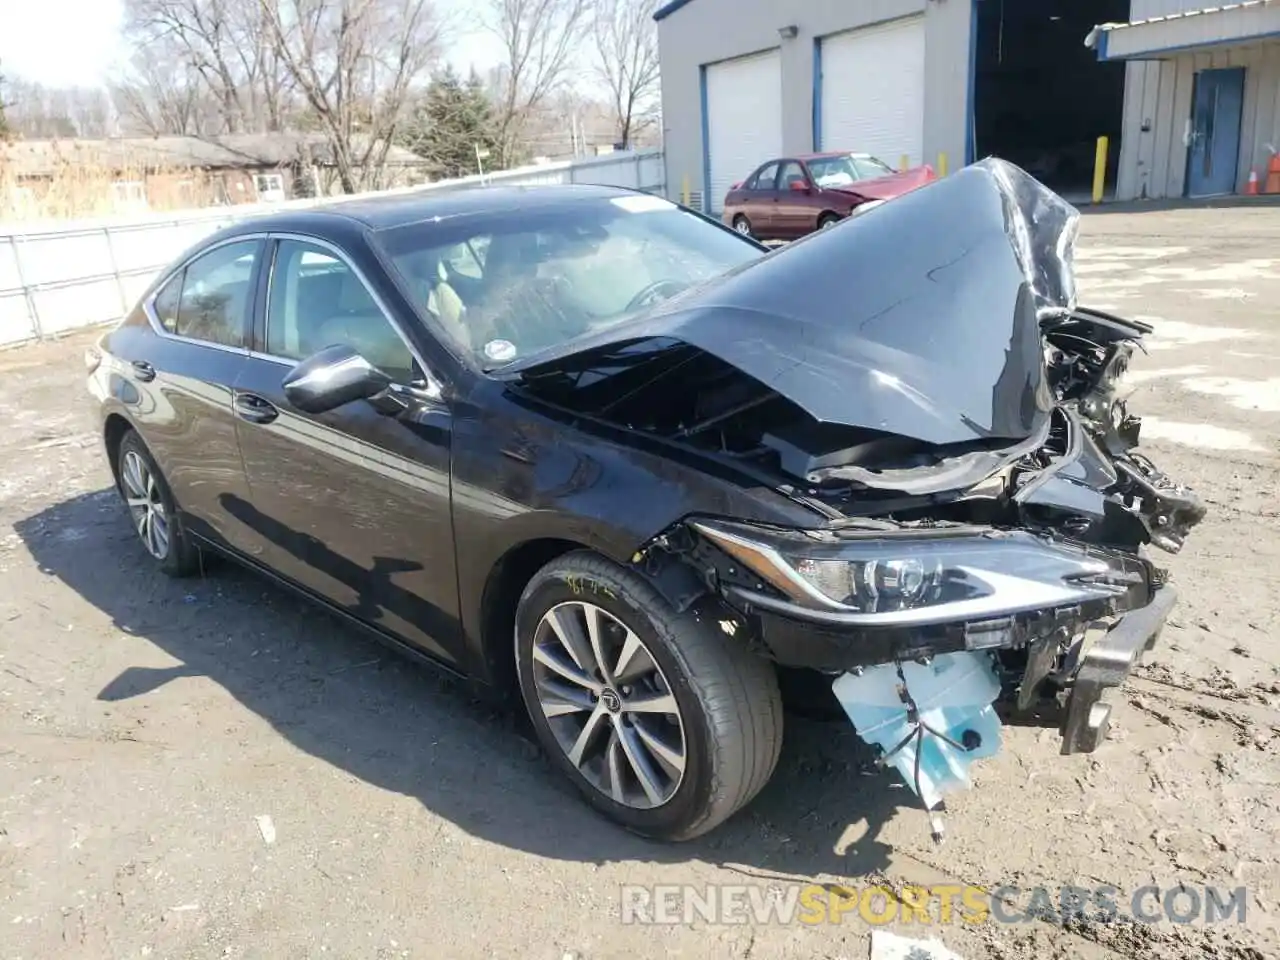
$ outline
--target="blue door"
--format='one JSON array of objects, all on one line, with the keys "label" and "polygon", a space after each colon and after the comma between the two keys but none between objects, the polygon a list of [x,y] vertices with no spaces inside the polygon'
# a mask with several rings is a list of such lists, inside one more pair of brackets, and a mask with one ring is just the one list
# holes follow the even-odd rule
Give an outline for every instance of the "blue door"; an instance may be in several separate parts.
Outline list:
[{"label": "blue door", "polygon": [[1195,75],[1187,176],[1187,197],[1201,197],[1233,193],[1235,186],[1240,136],[1245,68],[1202,70]]}]

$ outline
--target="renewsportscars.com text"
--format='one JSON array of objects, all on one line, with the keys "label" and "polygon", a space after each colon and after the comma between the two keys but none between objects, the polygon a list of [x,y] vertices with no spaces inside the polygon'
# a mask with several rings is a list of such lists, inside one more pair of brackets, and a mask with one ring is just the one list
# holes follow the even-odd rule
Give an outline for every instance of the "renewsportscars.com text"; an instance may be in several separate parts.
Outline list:
[{"label": "renewsportscars.com text", "polygon": [[1248,895],[1245,887],[1228,889],[1205,886],[1143,886],[1128,892],[1113,886],[1020,887],[1009,885],[987,888],[960,884],[904,887],[779,884],[625,886],[621,888],[621,921],[626,924],[793,924],[838,924],[844,922],[916,924],[989,923],[1015,924],[1043,920],[1058,923],[1074,920],[1087,922],[1192,923],[1245,922]]}]

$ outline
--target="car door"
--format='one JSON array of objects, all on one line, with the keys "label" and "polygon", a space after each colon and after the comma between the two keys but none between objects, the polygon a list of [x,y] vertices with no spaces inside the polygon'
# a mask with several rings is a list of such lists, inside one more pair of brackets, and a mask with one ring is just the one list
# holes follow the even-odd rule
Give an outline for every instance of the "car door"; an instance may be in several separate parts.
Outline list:
[{"label": "car door", "polygon": [[816,228],[820,205],[815,203],[816,191],[809,179],[808,173],[799,161],[787,160],[782,164],[778,180],[778,200],[776,205],[775,230],[780,239],[796,239],[811,232]]},{"label": "car door", "polygon": [[[366,622],[382,628],[439,659],[454,663],[460,655],[457,584],[450,504],[451,419],[448,408],[383,301],[349,258],[331,244],[314,238],[282,237],[275,241],[255,333],[254,349],[235,385],[233,403],[250,495],[226,507],[259,535],[252,554],[261,563]],[[392,378],[405,409],[393,415],[362,399],[314,416],[292,407],[281,384],[296,362],[328,345],[352,346]]]},{"label": "car door", "polygon": [[162,471],[191,531],[215,541],[233,545],[244,541],[244,532],[222,507],[220,495],[242,496],[247,492],[232,413],[232,388],[247,361],[254,292],[265,239],[251,236],[230,239],[207,248],[183,263],[140,304],[147,325],[124,324],[112,334],[111,349],[123,362],[121,381],[113,388]]},{"label": "car door", "polygon": [[779,166],[777,162],[771,162],[762,167],[746,182],[744,192],[744,212],[750,221],[752,232],[757,238],[764,239],[772,238],[776,229],[775,220],[777,200],[776,178]]}]

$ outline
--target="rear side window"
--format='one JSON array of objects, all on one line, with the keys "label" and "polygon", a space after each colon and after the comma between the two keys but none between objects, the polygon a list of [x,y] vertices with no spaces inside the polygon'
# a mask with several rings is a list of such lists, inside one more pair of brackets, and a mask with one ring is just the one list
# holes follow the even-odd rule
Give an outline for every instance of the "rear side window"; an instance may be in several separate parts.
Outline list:
[{"label": "rear side window", "polygon": [[779,164],[775,163],[771,163],[759,171],[753,179],[748,183],[748,189],[759,190],[774,190],[775,184]]},{"label": "rear side window", "polygon": [[259,240],[248,240],[221,246],[195,259],[165,284],[154,297],[152,307],[158,321],[165,331],[178,336],[220,345],[241,347],[246,345],[253,270],[261,244]]}]

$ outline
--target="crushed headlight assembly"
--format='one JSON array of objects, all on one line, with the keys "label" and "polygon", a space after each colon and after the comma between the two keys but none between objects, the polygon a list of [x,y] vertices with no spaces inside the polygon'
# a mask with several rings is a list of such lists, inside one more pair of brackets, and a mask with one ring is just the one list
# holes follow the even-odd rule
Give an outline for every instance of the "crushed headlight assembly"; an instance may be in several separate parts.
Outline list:
[{"label": "crushed headlight assembly", "polygon": [[1141,560],[1019,531],[998,531],[985,528],[910,529],[825,535],[760,529],[741,524],[702,520],[692,523],[694,529],[794,603],[818,611],[839,614],[839,622],[853,626],[909,627],[978,620],[1119,597],[1148,583]]}]

